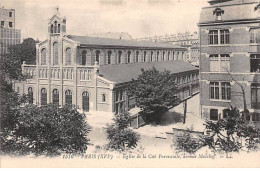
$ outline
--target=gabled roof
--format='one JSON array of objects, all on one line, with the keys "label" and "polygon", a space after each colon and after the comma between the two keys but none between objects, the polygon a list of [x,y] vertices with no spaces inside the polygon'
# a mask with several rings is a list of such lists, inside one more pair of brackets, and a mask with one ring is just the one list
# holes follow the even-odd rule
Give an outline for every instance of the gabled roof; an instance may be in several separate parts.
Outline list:
[{"label": "gabled roof", "polygon": [[177,45],[175,45],[168,43],[158,43],[146,41],[141,42],[141,41],[128,40],[118,39],[105,38],[93,37],[82,36],[68,35],[67,38],[75,41],[80,42],[81,45],[94,46],[107,46],[126,47],[131,47],[150,48],[156,48],[160,49],[164,48],[169,49],[178,49],[185,50],[186,48],[181,47]]},{"label": "gabled roof", "polygon": [[[259,19],[260,15],[259,16],[259,11],[255,10],[255,8],[259,3],[259,1],[257,0],[230,0],[232,1],[228,1],[219,3],[202,8],[200,20],[200,22],[199,24],[215,22],[219,22],[219,23],[227,21],[244,20],[246,20]],[[213,15],[213,11],[217,8],[219,8],[225,12],[222,14],[221,21],[216,21],[216,15]]]},{"label": "gabled roof", "polygon": [[147,70],[152,68],[154,66],[157,70],[161,71],[168,70],[173,74],[175,74],[190,71],[198,71],[198,69],[190,64],[182,61],[177,61],[173,60],[175,61],[166,61],[148,62],[138,63],[122,64],[108,65],[100,66],[99,72],[100,76],[117,84],[128,82],[134,79],[138,78],[138,77],[141,73],[141,69]]}]

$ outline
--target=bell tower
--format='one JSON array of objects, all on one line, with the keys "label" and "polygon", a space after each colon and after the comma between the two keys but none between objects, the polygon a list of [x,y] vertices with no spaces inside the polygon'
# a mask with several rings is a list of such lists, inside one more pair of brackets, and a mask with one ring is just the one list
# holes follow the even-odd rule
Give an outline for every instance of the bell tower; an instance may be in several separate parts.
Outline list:
[{"label": "bell tower", "polygon": [[59,12],[59,8],[57,6],[56,11],[56,12],[53,17],[49,20],[48,27],[48,32],[50,36],[60,36],[58,35],[64,36],[62,35],[66,34],[66,19],[65,17],[61,17]]}]

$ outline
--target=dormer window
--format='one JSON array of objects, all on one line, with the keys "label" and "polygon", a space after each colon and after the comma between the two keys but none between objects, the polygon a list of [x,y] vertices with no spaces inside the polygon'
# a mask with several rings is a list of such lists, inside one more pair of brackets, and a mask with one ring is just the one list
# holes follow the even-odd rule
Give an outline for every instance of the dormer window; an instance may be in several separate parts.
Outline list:
[{"label": "dormer window", "polygon": [[217,8],[213,11],[213,15],[216,15],[216,20],[218,21],[222,20],[222,14],[224,14],[224,10],[219,9],[221,8]]}]

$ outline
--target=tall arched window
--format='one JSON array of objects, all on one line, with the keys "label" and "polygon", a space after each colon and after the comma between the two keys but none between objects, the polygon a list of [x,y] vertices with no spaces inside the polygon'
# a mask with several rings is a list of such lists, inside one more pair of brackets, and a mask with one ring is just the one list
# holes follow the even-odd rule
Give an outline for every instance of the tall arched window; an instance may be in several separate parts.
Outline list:
[{"label": "tall arched window", "polygon": [[110,51],[108,51],[108,64],[111,64],[111,58],[112,52]]},{"label": "tall arched window", "polygon": [[66,90],[65,95],[65,104],[70,105],[72,104],[72,91],[70,90]]},{"label": "tall arched window", "polygon": [[122,51],[119,51],[118,54],[118,63],[120,64],[121,63]]},{"label": "tall arched window", "polygon": [[59,64],[59,60],[58,57],[59,59],[58,54],[58,44],[56,41],[53,45],[53,63],[54,65],[58,65]]},{"label": "tall arched window", "polygon": [[153,59],[153,52],[151,52],[150,60],[152,63]]},{"label": "tall arched window", "polygon": [[144,51],[144,62],[146,62],[146,51]]},{"label": "tall arched window", "polygon": [[29,104],[33,104],[33,91],[32,87],[29,87],[28,90],[28,100]]},{"label": "tall arched window", "polygon": [[60,24],[58,24],[58,33],[60,33]]},{"label": "tall arched window", "polygon": [[100,51],[98,50],[97,49],[96,54],[95,61],[99,63],[97,64],[99,64],[100,59],[99,61]]},{"label": "tall arched window", "polygon": [[52,23],[51,28],[51,33],[54,33],[54,27]]},{"label": "tall arched window", "polygon": [[164,62],[165,58],[165,52],[163,52],[163,59],[162,59]]},{"label": "tall arched window", "polygon": [[127,59],[127,63],[130,63],[131,51],[128,51]]},{"label": "tall arched window", "polygon": [[41,65],[46,65],[46,49],[45,48],[41,50]]},{"label": "tall arched window", "polygon": [[41,91],[41,105],[47,105],[47,90],[44,88],[42,88]]},{"label": "tall arched window", "polygon": [[67,48],[66,51],[66,61],[65,65],[71,65],[71,48]]},{"label": "tall arched window", "polygon": [[106,102],[106,94],[103,93],[102,96],[102,102]]},{"label": "tall arched window", "polygon": [[56,89],[54,89],[53,92],[53,104],[57,104],[58,106],[59,102],[59,91]]},{"label": "tall arched window", "polygon": [[89,111],[89,93],[86,91],[85,90],[82,94],[82,107],[83,111]]},{"label": "tall arched window", "polygon": [[138,62],[139,55],[139,51],[136,51],[136,62]]},{"label": "tall arched window", "polygon": [[159,51],[157,51],[156,61],[159,61]]},{"label": "tall arched window", "polygon": [[82,58],[81,61],[82,59],[81,63],[82,65],[86,65],[86,61],[87,53],[84,49],[84,51],[82,51]]},{"label": "tall arched window", "polygon": [[54,24],[54,33],[57,33],[57,21],[55,21]]}]

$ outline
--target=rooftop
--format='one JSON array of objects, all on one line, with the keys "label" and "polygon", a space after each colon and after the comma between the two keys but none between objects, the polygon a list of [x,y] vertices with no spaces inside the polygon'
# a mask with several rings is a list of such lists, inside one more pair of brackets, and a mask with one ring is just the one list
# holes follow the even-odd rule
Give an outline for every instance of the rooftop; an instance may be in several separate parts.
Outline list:
[{"label": "rooftop", "polygon": [[[225,1],[214,4],[207,7],[202,8],[200,20],[200,24],[206,23],[219,22],[231,21],[240,20],[246,20],[259,19],[259,12],[255,10],[255,8],[259,3],[259,1],[257,0],[232,0],[230,1]],[[222,20],[220,21],[216,21],[216,15],[213,14],[213,11],[217,8],[219,8],[225,12],[222,15]],[[234,14],[235,12],[235,16]]]},{"label": "rooftop", "polygon": [[147,42],[143,42],[131,40],[116,39],[106,38],[92,37],[82,36],[68,35],[67,37],[72,40],[75,41],[79,42],[81,45],[94,46],[92,45],[103,46],[108,46],[127,47],[131,47],[150,48],[158,48],[175,49],[183,49],[181,50],[187,49],[177,45],[173,45],[169,43],[163,43]]},{"label": "rooftop", "polygon": [[181,61],[177,61],[176,60],[172,61],[165,61],[149,62],[137,63],[125,64],[109,65],[101,66],[99,70],[99,73],[101,77],[102,77],[118,84],[131,81],[133,79],[137,79],[138,77],[141,73],[141,69],[147,70],[152,68],[154,66],[157,70],[161,71],[168,70],[173,74],[189,71],[198,70],[195,66],[194,68],[191,64]]}]

